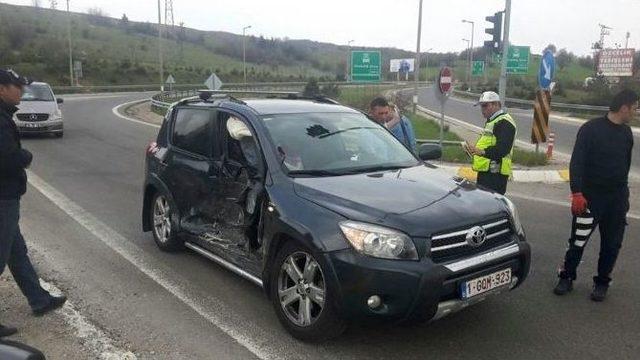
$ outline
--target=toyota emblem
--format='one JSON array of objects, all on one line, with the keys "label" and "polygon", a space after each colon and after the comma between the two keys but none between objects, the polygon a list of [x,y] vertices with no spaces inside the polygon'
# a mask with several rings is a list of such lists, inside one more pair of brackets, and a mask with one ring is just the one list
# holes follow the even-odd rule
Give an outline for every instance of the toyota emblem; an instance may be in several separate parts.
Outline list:
[{"label": "toyota emblem", "polygon": [[466,235],[466,240],[468,244],[469,245],[473,247],[478,247],[482,245],[486,240],[487,235],[485,229],[479,226],[477,226],[468,231]]},{"label": "toyota emblem", "polygon": [[36,121],[38,118],[37,114],[33,113],[35,114],[30,114],[29,119],[32,121]]}]

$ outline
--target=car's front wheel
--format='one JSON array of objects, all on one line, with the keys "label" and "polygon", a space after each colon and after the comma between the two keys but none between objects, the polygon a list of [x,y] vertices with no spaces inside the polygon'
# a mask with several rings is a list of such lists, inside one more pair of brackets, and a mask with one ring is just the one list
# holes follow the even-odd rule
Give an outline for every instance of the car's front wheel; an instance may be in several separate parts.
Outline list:
[{"label": "car's front wheel", "polygon": [[172,203],[166,195],[160,192],[159,192],[154,195],[152,202],[152,208],[149,213],[151,225],[153,226],[152,231],[155,242],[160,249],[166,251],[176,251],[181,249],[183,244],[176,234],[176,230],[171,219],[174,211]]},{"label": "car's front wheel", "polygon": [[332,300],[334,295],[333,289],[327,284],[323,267],[309,250],[293,242],[289,242],[283,246],[277,255],[271,274],[270,289],[272,302],[279,319],[283,325],[294,337],[304,341],[322,341],[339,335],[346,329],[346,323],[337,316]]}]

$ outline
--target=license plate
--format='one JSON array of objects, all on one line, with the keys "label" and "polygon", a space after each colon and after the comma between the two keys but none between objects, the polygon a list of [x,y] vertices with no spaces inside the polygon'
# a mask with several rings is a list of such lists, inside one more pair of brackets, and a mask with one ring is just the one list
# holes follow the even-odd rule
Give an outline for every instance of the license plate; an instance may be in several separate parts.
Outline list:
[{"label": "license plate", "polygon": [[494,289],[507,285],[511,283],[511,269],[505,269],[483,276],[461,283],[460,287],[461,289],[461,297],[465,299],[476,296]]},{"label": "license plate", "polygon": [[32,123],[31,123],[24,124],[24,127],[29,128],[35,128],[40,127],[40,124]]}]

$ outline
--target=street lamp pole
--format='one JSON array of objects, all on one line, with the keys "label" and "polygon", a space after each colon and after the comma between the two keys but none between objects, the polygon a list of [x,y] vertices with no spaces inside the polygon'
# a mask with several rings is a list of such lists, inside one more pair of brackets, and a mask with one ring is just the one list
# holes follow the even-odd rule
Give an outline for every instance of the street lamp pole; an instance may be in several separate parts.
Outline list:
[{"label": "street lamp pole", "polygon": [[417,43],[416,57],[414,67],[414,81],[415,79],[413,102],[413,113],[415,114],[417,109],[418,95],[419,72],[420,68],[420,52],[421,34],[422,16],[423,0],[420,0],[419,3],[418,20]]},{"label": "street lamp pole", "polygon": [[[466,39],[463,38],[462,41],[466,42],[467,46],[467,60],[468,64],[466,65],[469,65],[470,58],[469,56],[469,52],[470,40]],[[467,85],[467,87],[470,81],[470,66],[467,66],[467,70],[465,71],[466,75],[466,79]]]},{"label": "street lamp pole", "polygon": [[67,6],[67,29],[68,33],[69,61],[69,70],[70,82],[70,86],[73,86],[74,84],[73,66],[72,51],[71,29],[71,22],[69,4],[70,0],[66,0]]},{"label": "street lamp pole", "polygon": [[250,25],[243,28],[243,64],[244,82],[246,85],[247,81],[246,62],[246,47],[245,43],[246,35],[246,30],[252,27]]},{"label": "street lamp pole", "polygon": [[[474,21],[464,20],[461,21],[464,23],[470,23],[471,25],[471,42],[470,46],[469,63],[469,74],[472,74],[473,53],[474,49],[474,29],[475,25]],[[468,84],[469,84],[471,79],[471,75],[469,75],[469,79]]]},{"label": "street lamp pole", "polygon": [[351,44],[355,41],[353,40],[349,40],[348,43],[348,62],[346,68],[346,73],[345,71],[346,77],[346,81],[349,82],[351,81],[351,75],[352,75],[350,70],[351,68],[352,57],[351,48]]},{"label": "street lamp pole", "polygon": [[163,61],[162,38],[162,27],[161,6],[161,2],[162,1],[158,0],[158,40],[159,62],[160,84],[161,91],[164,91],[164,69]]}]

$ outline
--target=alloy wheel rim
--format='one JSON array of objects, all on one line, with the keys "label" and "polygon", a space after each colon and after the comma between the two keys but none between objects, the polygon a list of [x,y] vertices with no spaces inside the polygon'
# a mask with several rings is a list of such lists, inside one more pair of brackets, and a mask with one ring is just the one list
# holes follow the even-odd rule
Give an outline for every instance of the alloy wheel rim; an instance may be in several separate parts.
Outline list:
[{"label": "alloy wheel rim", "polygon": [[315,323],[320,316],[324,308],[325,304],[326,285],[322,271],[317,261],[309,254],[305,252],[297,252],[288,256],[282,264],[280,268],[278,279],[278,297],[281,307],[289,321],[298,326],[303,327],[308,327]]},{"label": "alloy wheel rim", "polygon": [[155,202],[154,206],[153,215],[153,219],[154,231],[158,240],[163,243],[167,242],[169,238],[171,230],[170,211],[170,206],[167,200],[164,196],[158,196]]}]

